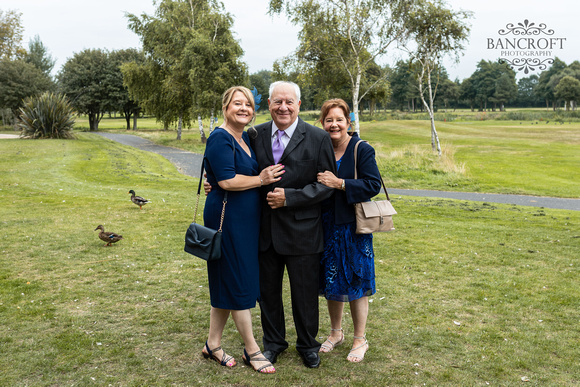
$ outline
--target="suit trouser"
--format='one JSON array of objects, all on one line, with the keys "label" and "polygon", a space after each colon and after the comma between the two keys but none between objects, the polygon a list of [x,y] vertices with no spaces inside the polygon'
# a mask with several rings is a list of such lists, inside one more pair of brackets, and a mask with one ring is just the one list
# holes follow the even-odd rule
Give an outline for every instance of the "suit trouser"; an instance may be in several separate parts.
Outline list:
[{"label": "suit trouser", "polygon": [[302,255],[283,255],[276,253],[272,246],[268,250],[259,254],[260,284],[260,303],[264,350],[272,350],[280,353],[289,347],[286,338],[284,311],[282,296],[282,286],[285,268],[287,269],[290,285],[293,318],[296,329],[297,337],[296,349],[302,353],[320,350],[320,343],[316,340],[319,324],[319,312],[318,303],[320,254]]}]

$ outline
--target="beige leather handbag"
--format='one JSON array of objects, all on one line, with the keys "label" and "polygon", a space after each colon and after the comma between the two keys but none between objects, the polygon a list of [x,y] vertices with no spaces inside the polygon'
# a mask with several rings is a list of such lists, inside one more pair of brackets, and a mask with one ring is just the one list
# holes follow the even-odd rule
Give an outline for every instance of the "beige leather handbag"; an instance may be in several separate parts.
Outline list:
[{"label": "beige leather handbag", "polygon": [[[376,232],[386,232],[394,230],[392,215],[397,214],[390,201],[390,199],[381,175],[381,181],[387,200],[382,200],[362,202],[355,204],[356,228],[356,234],[368,234]],[[355,171],[354,178],[357,179],[357,172],[356,165],[358,145],[363,140],[361,140],[355,145],[354,156]]]}]

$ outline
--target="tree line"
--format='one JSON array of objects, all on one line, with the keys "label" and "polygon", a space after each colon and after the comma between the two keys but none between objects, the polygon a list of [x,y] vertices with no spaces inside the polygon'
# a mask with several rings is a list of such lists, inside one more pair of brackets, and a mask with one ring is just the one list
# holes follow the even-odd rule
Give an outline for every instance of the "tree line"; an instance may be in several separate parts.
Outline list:
[{"label": "tree line", "polygon": [[[24,99],[48,91],[64,94],[78,113],[88,115],[90,130],[98,130],[98,124],[106,113],[117,112],[126,118],[127,129],[136,127],[139,114],[153,115],[166,128],[176,124],[179,139],[183,125],[190,126],[197,117],[202,140],[205,136],[201,118],[211,117],[210,130],[216,116],[220,115],[222,92],[234,83],[256,88],[259,94],[267,96],[269,83],[278,80],[293,80],[302,87],[302,108],[315,110],[329,97],[339,97],[351,102],[355,115],[365,109],[370,116],[379,109],[394,109],[410,111],[428,111],[432,120],[433,147],[437,141],[432,112],[443,109],[468,108],[475,110],[503,110],[508,106],[520,106],[574,109],[580,95],[580,63],[576,61],[568,65],[556,57],[550,69],[516,81],[515,72],[507,64],[496,61],[481,60],[472,75],[462,81],[450,79],[440,59],[448,55],[458,60],[469,33],[469,12],[451,10],[443,1],[411,0],[339,0],[269,0],[270,14],[286,14],[291,21],[302,28],[297,49],[268,69],[250,75],[241,58],[243,51],[232,33],[233,20],[220,1],[212,0],[161,0],[154,15],[127,15],[128,27],[140,37],[143,48],[125,50],[87,49],[74,54],[53,77],[51,73],[55,62],[37,35],[25,49],[22,43],[22,25],[18,11],[0,11],[0,108],[4,115],[17,115]],[[378,64],[395,45],[408,54],[408,59],[401,60],[391,67]]]}]

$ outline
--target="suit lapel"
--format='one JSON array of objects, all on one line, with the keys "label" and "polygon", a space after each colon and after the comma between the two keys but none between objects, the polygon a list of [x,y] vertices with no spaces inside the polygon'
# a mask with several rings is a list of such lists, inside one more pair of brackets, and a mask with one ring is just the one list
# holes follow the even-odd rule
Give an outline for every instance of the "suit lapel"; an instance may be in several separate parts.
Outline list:
[{"label": "suit lapel", "polygon": [[266,125],[262,128],[262,132],[259,134],[258,138],[259,138],[265,154],[270,162],[270,164],[274,164],[274,160],[272,150],[271,138],[272,126],[271,120],[268,125]]},{"label": "suit lapel", "polygon": [[[281,157],[280,162],[282,162],[303,140],[305,136],[305,127],[304,122],[299,117],[297,126],[288,144],[284,150],[283,154]],[[270,155],[272,152],[270,149]]]}]

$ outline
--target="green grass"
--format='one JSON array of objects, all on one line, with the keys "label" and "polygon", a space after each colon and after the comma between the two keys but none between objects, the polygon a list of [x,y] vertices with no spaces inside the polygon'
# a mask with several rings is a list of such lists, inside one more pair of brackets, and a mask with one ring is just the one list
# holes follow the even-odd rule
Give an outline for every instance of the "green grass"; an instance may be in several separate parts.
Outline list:
[{"label": "green grass", "polygon": [[[515,121],[469,121],[437,122],[437,128],[443,151],[442,158],[431,151],[429,122],[424,120],[389,120],[376,122],[361,122],[361,136],[375,147],[379,166],[388,188],[427,189],[451,191],[517,194],[574,198],[580,198],[580,122],[562,123],[547,122],[534,123]],[[124,121],[117,119],[103,119],[100,125],[101,130],[135,134],[149,139],[159,144],[180,148],[203,154],[204,148],[197,128],[183,130],[182,139],[177,141],[175,129],[166,131],[155,129],[154,119],[142,119],[138,122],[146,129],[135,131],[123,130]],[[270,114],[259,114],[256,123],[266,122]],[[311,117],[314,113],[308,112],[304,116]],[[206,132],[209,123],[205,123]]]},{"label": "green grass", "polygon": [[[258,375],[241,363],[242,343],[231,320],[226,327],[223,345],[240,363],[233,371],[203,359],[200,353],[208,332],[209,300],[204,262],[183,252],[183,235],[193,215],[195,180],[182,175],[161,156],[126,147],[93,134],[79,133],[78,140],[0,140],[0,235],[2,239],[0,285],[0,385],[272,385],[319,386],[446,385],[518,385],[525,376],[532,385],[578,385],[580,372],[579,286],[580,212],[427,198],[393,197],[396,232],[375,235],[377,292],[372,298],[367,334],[371,347],[363,363],[354,365],[345,361],[353,331],[349,314],[344,321],[347,343],[323,356],[320,370],[305,369],[293,347],[295,338],[287,287],[285,302],[290,349],[279,358],[276,375]],[[111,247],[104,247],[94,230],[98,223],[126,238]],[[141,210],[130,202],[129,188],[153,201]],[[324,301],[320,299],[321,341],[330,328]],[[252,311],[256,336],[261,337],[258,308]],[[379,135],[367,127],[368,137]]]}]

